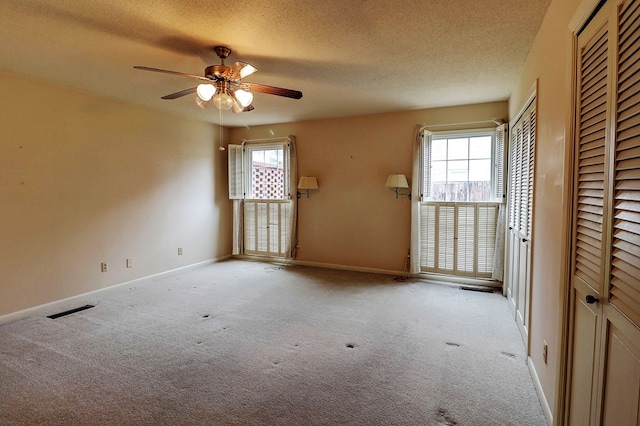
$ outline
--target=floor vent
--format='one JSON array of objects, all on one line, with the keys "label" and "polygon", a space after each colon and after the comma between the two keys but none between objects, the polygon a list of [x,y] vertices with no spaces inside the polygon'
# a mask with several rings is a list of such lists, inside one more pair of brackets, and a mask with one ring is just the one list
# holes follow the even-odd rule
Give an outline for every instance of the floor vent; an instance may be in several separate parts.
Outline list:
[{"label": "floor vent", "polygon": [[469,291],[484,292],[489,293],[493,293],[494,291],[492,288],[484,287],[461,286],[460,286],[459,289]]},{"label": "floor vent", "polygon": [[62,312],[47,316],[47,318],[54,319],[72,314],[78,312],[89,309],[94,307],[94,305],[84,305],[84,306],[76,308]]}]

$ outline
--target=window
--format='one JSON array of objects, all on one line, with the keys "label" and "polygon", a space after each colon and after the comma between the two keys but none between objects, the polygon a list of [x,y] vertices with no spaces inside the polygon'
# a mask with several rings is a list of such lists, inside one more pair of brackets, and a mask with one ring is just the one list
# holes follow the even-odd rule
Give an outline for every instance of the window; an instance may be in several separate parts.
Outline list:
[{"label": "window", "polygon": [[425,130],[423,134],[421,164],[422,178],[418,180],[422,185],[421,192],[422,196],[419,208],[419,257],[420,271],[483,278],[492,277],[497,231],[497,221],[499,214],[499,203],[503,201],[504,187],[504,145],[506,124],[495,129],[486,130],[433,133]]},{"label": "window", "polygon": [[493,158],[495,131],[470,134],[432,135],[425,150],[424,166],[429,169],[425,171],[424,187],[430,201],[444,201],[483,202],[492,201],[493,188],[494,164]]},{"label": "window", "polygon": [[291,178],[291,144],[288,138],[283,138],[281,142],[258,143],[248,140],[242,145],[229,144],[229,197],[237,201],[234,207],[234,254],[244,253],[254,255],[283,257],[291,255],[292,243],[292,234],[294,230],[293,203],[290,196]]},{"label": "window", "polygon": [[285,195],[284,149],[281,144],[278,146],[259,146],[246,148],[249,160],[249,174],[251,177],[248,182],[247,195],[247,199],[283,199]]}]

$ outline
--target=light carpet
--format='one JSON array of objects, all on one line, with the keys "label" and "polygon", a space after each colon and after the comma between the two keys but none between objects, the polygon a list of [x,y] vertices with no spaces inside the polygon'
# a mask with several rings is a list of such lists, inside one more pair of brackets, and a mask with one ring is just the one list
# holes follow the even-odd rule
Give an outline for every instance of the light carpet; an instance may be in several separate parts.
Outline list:
[{"label": "light carpet", "polygon": [[0,425],[313,425],[546,425],[527,366],[524,347],[506,300],[501,294],[466,291],[447,285],[433,285],[417,279],[398,283],[390,276],[295,266],[284,267],[258,262],[232,260],[99,292],[76,305],[92,304],[96,307],[53,320],[40,315],[0,326]]}]

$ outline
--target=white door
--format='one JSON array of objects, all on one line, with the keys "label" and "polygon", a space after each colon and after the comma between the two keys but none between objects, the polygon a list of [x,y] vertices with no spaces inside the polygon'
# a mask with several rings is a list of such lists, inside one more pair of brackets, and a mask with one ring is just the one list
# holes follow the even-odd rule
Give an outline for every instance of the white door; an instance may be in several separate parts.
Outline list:
[{"label": "white door", "polygon": [[510,133],[508,179],[509,183],[508,200],[508,221],[506,263],[507,296],[526,347],[528,347],[528,335],[530,306],[531,258],[531,243],[533,224],[533,196],[536,126],[536,100],[534,92],[514,122]]}]

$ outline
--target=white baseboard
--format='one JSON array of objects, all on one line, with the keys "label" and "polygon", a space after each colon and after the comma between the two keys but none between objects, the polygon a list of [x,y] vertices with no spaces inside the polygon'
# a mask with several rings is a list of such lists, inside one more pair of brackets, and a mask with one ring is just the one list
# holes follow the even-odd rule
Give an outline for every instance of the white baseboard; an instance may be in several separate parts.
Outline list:
[{"label": "white baseboard", "polygon": [[380,274],[385,275],[404,275],[404,272],[400,271],[381,269],[375,268],[359,267],[336,264],[323,263],[319,262],[304,261],[294,260],[292,263],[295,265],[303,266],[307,266],[331,269],[350,271],[370,273]]},{"label": "white baseboard", "polygon": [[547,400],[544,394],[541,384],[531,357],[528,357],[527,362],[528,367],[540,402],[545,416],[547,421],[548,425],[553,425],[553,415]]},{"label": "white baseboard", "polygon": [[[403,277],[407,274],[403,271],[382,269],[327,263],[298,260],[292,260],[284,258],[238,254],[240,255],[233,255],[233,258],[244,260],[262,262],[276,264],[287,264],[299,266],[306,266],[330,269],[369,273],[397,276]],[[433,284],[454,286],[456,287],[462,284],[467,285],[472,285],[484,287],[493,287],[500,288],[502,283],[482,278],[478,279],[474,278],[436,274],[421,273],[415,274],[411,274],[409,277]]]},{"label": "white baseboard", "polygon": [[261,262],[276,264],[280,265],[284,264],[300,266],[307,266],[330,269],[380,274],[385,275],[404,275],[404,272],[400,271],[389,270],[373,268],[359,267],[345,265],[325,263],[287,259],[283,257],[252,256],[252,255],[239,254],[232,256],[237,259]]},{"label": "white baseboard", "polygon": [[101,292],[122,286],[129,285],[143,281],[168,275],[178,272],[183,271],[211,264],[225,260],[232,256],[228,255],[184,266],[155,274],[116,284],[96,290],[47,303],[15,312],[0,316],[0,325],[19,320],[32,316],[63,310],[75,307],[79,304],[87,304],[91,303],[90,298]]}]

